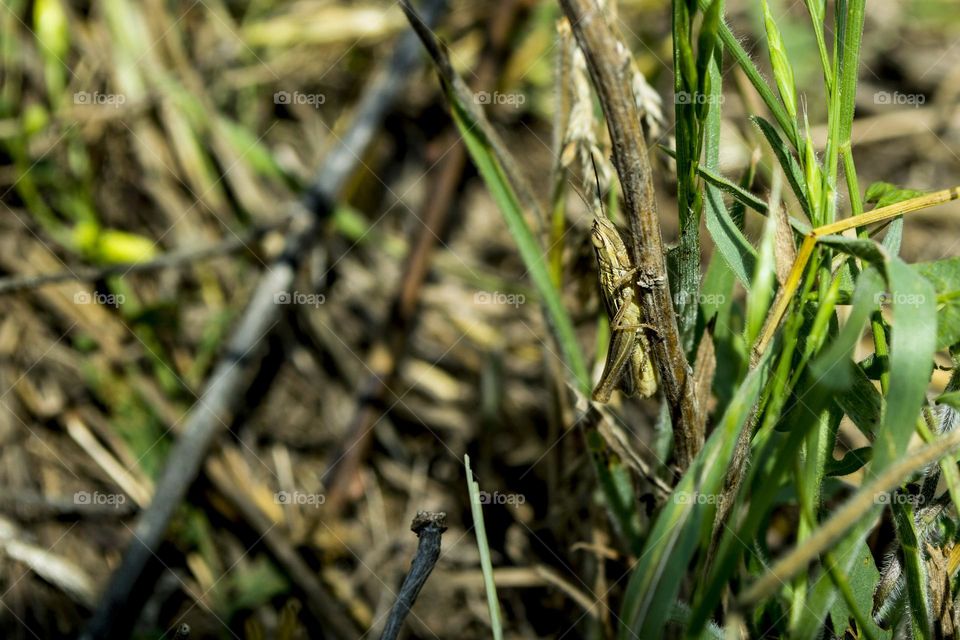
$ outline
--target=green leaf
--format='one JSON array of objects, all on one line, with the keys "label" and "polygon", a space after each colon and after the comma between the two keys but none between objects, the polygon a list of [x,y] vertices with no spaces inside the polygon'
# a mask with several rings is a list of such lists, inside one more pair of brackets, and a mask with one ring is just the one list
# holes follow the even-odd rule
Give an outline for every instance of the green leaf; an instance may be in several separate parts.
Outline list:
[{"label": "green leaf", "polygon": [[[714,86],[707,87],[708,83],[712,85],[716,82],[708,82],[709,75],[708,68],[714,58],[714,51],[718,43],[718,31],[722,6],[722,0],[714,0],[705,12],[701,25],[697,45],[697,72],[700,79],[700,93],[707,96],[718,88]],[[713,105],[708,101],[705,105],[706,107],[719,106],[719,104]]]},{"label": "green leaf", "polygon": [[926,394],[931,372],[936,343],[937,320],[932,286],[899,258],[893,257],[887,262],[887,276],[893,308],[893,324],[890,348],[890,392],[886,398],[886,411],[875,442],[875,457],[869,468],[871,474],[876,474],[905,452]]},{"label": "green leaf", "polygon": [[[868,187],[864,199],[864,203],[874,203],[876,209],[891,205],[923,195],[923,192],[907,189],[902,189],[887,182],[875,182]],[[903,225],[903,215],[893,219],[888,226],[882,244],[891,254],[895,255],[899,253],[902,239]]]},{"label": "green leaf", "polygon": [[882,268],[889,256],[885,248],[880,244],[865,238],[851,238],[840,235],[829,235],[818,238],[820,244],[836,249],[851,256],[859,258]]},{"label": "green leaf", "polygon": [[[804,116],[806,130],[805,143],[802,159],[805,173],[805,185],[808,191],[809,197],[813,210],[818,212],[822,198],[822,186],[823,176],[814,148],[813,139],[809,131],[810,129],[806,114]],[[815,224],[819,224],[823,222],[820,215],[815,215],[816,220]]]},{"label": "green leaf", "polygon": [[[724,203],[719,185],[715,182],[707,180],[706,192],[706,226],[720,254],[743,285],[749,292],[750,282],[750,274],[754,273],[756,266],[756,252],[752,246],[732,219]],[[720,129],[720,108],[714,108],[708,114],[705,126],[705,165],[698,165],[698,172],[702,176],[707,172],[712,173],[719,169]],[[714,95],[719,96],[722,87],[716,62],[709,66],[709,72],[718,78],[713,84]],[[740,188],[727,181],[727,187],[732,186],[737,192]]]},{"label": "green leaf", "polygon": [[943,404],[951,407],[960,410],[960,391],[952,391],[950,392],[946,392],[942,394],[935,399],[935,404]]},{"label": "green leaf", "polygon": [[951,258],[932,262],[912,264],[913,269],[931,283],[936,293],[937,321],[937,349],[943,349],[960,342],[960,258]]},{"label": "green leaf", "polygon": [[[721,20],[719,31],[719,35],[725,49],[745,74],[758,93],[780,127],[797,148],[799,138],[795,119],[790,117],[765,80],[748,53],[726,24]],[[700,5],[704,10],[709,6],[710,0],[700,0]]]},{"label": "green leaf", "polygon": [[[724,531],[713,562],[705,579],[699,580],[690,630],[695,633],[702,629],[737,570],[741,556],[753,549],[742,541],[754,540],[763,523],[767,521],[770,511],[778,496],[784,475],[793,467],[795,459],[802,454],[802,445],[808,431],[817,421],[822,410],[828,405],[832,392],[809,375],[803,375],[796,392],[805,401],[795,403],[790,411],[783,419],[788,427],[783,433],[774,432],[762,444],[756,437],[750,459],[756,462],[748,467],[748,478],[744,482],[740,493],[749,497],[746,514],[740,518],[735,510],[729,519],[731,523],[739,522],[739,526],[730,525]],[[833,420],[839,421],[841,416],[837,413]]]},{"label": "green leaf", "polygon": [[840,108],[839,117],[839,137],[840,147],[849,144],[856,105],[857,84],[860,51],[864,26],[865,8],[866,0],[847,0],[845,10],[839,18],[838,33],[838,49],[834,55],[839,57],[838,72]]},{"label": "green leaf", "polygon": [[[702,166],[698,166],[698,174],[708,183],[724,191],[733,197],[737,201],[746,206],[764,215],[768,214],[768,207],[767,203],[757,196],[751,193],[734,182],[709,168]],[[734,221],[733,226],[740,230],[740,225]]]},{"label": "green leaf", "polygon": [[712,334],[716,351],[716,363],[717,367],[713,383],[713,390],[717,403],[715,414],[722,416],[747,370],[748,362],[741,333],[734,328],[737,323],[732,319],[735,276],[718,251],[711,258],[701,289],[701,309],[704,324],[714,321]]},{"label": "green leaf", "polygon": [[[805,571],[812,561],[831,550],[839,541],[848,536],[859,538],[869,530],[880,510],[881,496],[896,488],[915,472],[947,456],[952,456],[960,444],[960,431],[950,431],[929,444],[907,453],[886,467],[839,507],[833,510],[829,518],[801,545],[796,546],[771,565],[764,575],[747,586],[738,596],[741,606],[757,602],[799,573]],[[809,630],[814,624],[800,625]]]},{"label": "green leaf", "polygon": [[881,420],[882,402],[882,397],[861,366],[855,365],[844,369],[850,372],[852,378],[849,390],[837,394],[835,401],[840,408],[868,438],[872,438]]},{"label": "green leaf", "polygon": [[828,94],[832,91],[833,81],[832,69],[826,47],[824,33],[825,11],[825,0],[805,0],[814,30],[815,36],[826,88]]},{"label": "green leaf", "polygon": [[[865,542],[865,536],[851,536],[845,538],[838,543],[832,555],[840,562],[835,571],[846,576],[853,592],[857,607],[865,613],[871,610],[874,589],[879,579],[879,574],[869,548]],[[817,637],[818,631],[823,626],[815,623],[823,620],[823,612],[828,609],[837,637],[844,637],[843,631],[848,627],[851,614],[849,606],[843,599],[839,598],[835,587],[824,570],[820,575],[812,590],[812,594],[808,601],[809,615],[802,623],[802,638],[809,640]],[[874,637],[889,637],[891,634],[880,629],[872,620],[867,617]]]},{"label": "green leaf", "polygon": [[900,188],[892,184],[884,182],[875,182],[868,187],[864,196],[864,203],[874,203],[876,208],[881,208],[895,204],[904,201],[925,195],[925,192],[908,189]]}]

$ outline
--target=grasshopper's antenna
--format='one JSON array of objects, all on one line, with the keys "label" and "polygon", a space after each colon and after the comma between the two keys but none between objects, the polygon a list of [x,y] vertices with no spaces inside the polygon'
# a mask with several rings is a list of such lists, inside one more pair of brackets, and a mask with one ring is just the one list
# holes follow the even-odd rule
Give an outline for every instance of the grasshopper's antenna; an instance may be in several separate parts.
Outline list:
[{"label": "grasshopper's antenna", "polygon": [[598,172],[595,158],[591,152],[591,159],[593,167],[596,185],[597,199],[600,205],[601,211],[604,215],[606,215],[603,204],[603,199],[600,185]]}]

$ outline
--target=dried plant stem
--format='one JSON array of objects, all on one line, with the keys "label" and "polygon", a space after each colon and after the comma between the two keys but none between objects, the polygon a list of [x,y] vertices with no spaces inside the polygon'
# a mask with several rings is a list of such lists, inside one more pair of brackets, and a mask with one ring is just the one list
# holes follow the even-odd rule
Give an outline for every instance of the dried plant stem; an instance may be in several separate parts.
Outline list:
[{"label": "dried plant stem", "polygon": [[440,555],[442,534],[445,530],[446,513],[419,512],[412,522],[411,529],[419,538],[418,548],[412,561],[410,570],[405,578],[391,612],[386,626],[381,636],[381,640],[396,640],[404,622],[419,593],[432,571]]},{"label": "dried plant stem", "polygon": [[683,470],[689,466],[703,444],[703,436],[698,429],[700,408],[695,394],[693,377],[683,349],[668,284],[667,271],[647,147],[641,127],[641,119],[632,90],[628,50],[611,30],[595,0],[559,0],[584,55],[605,115],[613,147],[613,160],[619,176],[624,196],[624,208],[633,237],[632,254],[638,271],[637,292],[647,323],[655,327],[651,340],[652,351],[670,410],[674,431],[674,447],[678,465]]}]

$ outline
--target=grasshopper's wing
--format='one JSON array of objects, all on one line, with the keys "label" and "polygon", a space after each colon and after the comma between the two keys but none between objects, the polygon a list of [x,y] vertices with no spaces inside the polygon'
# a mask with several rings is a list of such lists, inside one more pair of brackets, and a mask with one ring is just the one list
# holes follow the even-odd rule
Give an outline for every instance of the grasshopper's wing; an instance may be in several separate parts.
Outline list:
[{"label": "grasshopper's wing", "polygon": [[604,403],[608,402],[614,389],[619,387],[628,395],[633,395],[633,383],[631,377],[635,347],[638,331],[612,331],[608,353],[603,372],[593,392],[592,396],[595,401]]}]

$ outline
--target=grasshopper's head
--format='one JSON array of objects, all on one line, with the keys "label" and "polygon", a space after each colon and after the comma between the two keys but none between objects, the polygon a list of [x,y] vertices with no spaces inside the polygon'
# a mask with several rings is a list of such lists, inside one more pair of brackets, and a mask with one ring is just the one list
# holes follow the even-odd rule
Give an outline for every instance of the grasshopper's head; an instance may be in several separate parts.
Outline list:
[{"label": "grasshopper's head", "polygon": [[592,242],[600,262],[616,267],[624,267],[620,263],[626,261],[628,256],[626,246],[614,223],[601,214],[594,218],[592,233]]}]

